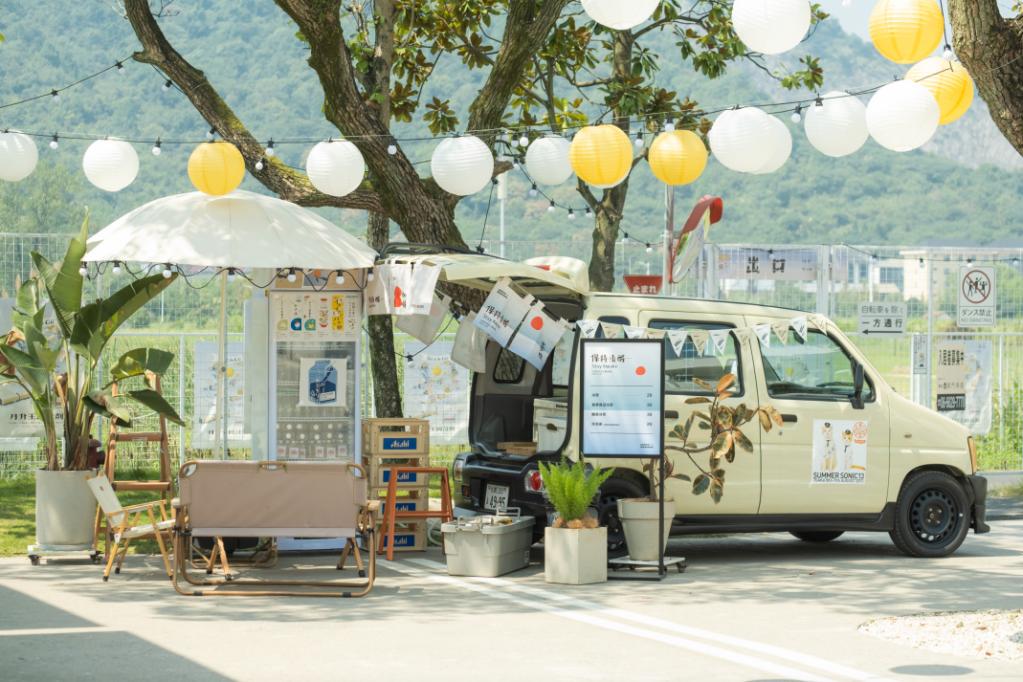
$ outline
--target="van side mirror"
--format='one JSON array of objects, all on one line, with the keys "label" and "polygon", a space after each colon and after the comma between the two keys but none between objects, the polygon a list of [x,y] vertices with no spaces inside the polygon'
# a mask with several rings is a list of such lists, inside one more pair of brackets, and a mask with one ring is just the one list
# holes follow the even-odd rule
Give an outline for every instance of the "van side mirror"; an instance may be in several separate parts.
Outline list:
[{"label": "van side mirror", "polygon": [[854,361],[853,371],[854,389],[851,399],[851,403],[854,409],[864,409],[863,391],[865,382],[864,370],[862,364]]}]

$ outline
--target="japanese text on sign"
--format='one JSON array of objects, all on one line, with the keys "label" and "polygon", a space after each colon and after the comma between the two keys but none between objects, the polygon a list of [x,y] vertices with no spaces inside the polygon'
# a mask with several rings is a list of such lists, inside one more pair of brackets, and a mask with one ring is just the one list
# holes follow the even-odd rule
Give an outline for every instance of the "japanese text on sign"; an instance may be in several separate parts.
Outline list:
[{"label": "japanese text on sign", "polygon": [[905,332],[907,313],[907,307],[905,303],[897,302],[892,303],[886,302],[866,302],[859,305],[859,329],[861,334],[901,334]]}]

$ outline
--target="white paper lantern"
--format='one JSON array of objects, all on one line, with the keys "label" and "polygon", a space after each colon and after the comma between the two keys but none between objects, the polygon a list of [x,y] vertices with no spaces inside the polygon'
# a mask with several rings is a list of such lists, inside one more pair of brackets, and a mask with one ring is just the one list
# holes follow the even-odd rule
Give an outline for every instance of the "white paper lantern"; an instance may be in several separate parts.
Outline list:
[{"label": "white paper lantern", "polygon": [[885,85],[873,95],[866,109],[866,122],[869,133],[878,144],[893,151],[904,152],[916,149],[927,143],[934,136],[940,121],[940,108],[935,98],[924,86],[909,80],[902,80]]},{"label": "white paper lantern", "polygon": [[755,173],[760,174],[769,174],[781,169],[791,156],[793,145],[792,135],[785,123],[775,116],[769,116],[772,132],[770,137],[771,151],[769,158]]},{"label": "white paper lantern", "polygon": [[771,122],[772,118],[755,106],[725,111],[716,119],[708,135],[712,153],[721,164],[736,172],[755,173],[767,165],[777,152],[776,139],[777,130]]},{"label": "white paper lantern", "polygon": [[570,141],[560,136],[550,135],[538,139],[530,145],[525,158],[527,173],[537,183],[543,185],[559,185],[565,182],[574,174],[569,158],[571,145]]},{"label": "white paper lantern", "polygon": [[442,189],[451,194],[458,196],[466,196],[474,194],[490,184],[494,169],[494,159],[490,150],[483,141],[474,136],[463,136],[444,139],[437,147],[432,155],[431,166],[433,178]]},{"label": "white paper lantern", "polygon": [[132,145],[122,140],[107,139],[94,141],[87,149],[83,157],[82,166],[87,179],[98,188],[110,192],[120,191],[132,183],[137,176],[139,169],[139,158]]},{"label": "white paper lantern", "polygon": [[732,12],[732,22],[737,35],[750,50],[771,55],[783,53],[797,46],[804,38],[811,25],[811,12],[809,0],[735,0]]},{"label": "white paper lantern", "polygon": [[619,30],[629,30],[641,24],[650,18],[659,5],[660,0],[581,0],[584,11],[595,22],[612,29]]},{"label": "white paper lantern", "polygon": [[346,140],[317,143],[309,152],[306,162],[306,173],[311,183],[319,191],[330,196],[344,197],[356,190],[363,181],[366,168],[364,158],[358,148],[352,143]]},{"label": "white paper lantern", "polygon": [[823,96],[821,105],[811,105],[806,113],[804,126],[807,137],[812,146],[825,155],[838,158],[849,155],[859,150],[865,143],[869,136],[866,120],[866,107],[860,99],[839,91],[832,91]]},{"label": "white paper lantern", "polygon": [[35,170],[38,160],[38,152],[35,144],[31,137],[17,131],[0,132],[0,180],[12,182],[17,182],[29,176]]}]

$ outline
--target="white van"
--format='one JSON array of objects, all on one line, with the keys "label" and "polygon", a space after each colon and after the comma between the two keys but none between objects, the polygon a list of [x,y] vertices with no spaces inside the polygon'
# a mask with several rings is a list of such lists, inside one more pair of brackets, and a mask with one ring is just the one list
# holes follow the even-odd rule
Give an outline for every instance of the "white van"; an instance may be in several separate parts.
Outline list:
[{"label": "white van", "polygon": [[[976,475],[976,448],[966,428],[897,394],[841,330],[828,320],[822,329],[810,328],[806,338],[762,347],[754,333],[741,340],[730,334],[724,354],[698,354],[689,339],[680,354],[665,343],[665,433],[699,407],[685,404],[688,398],[708,394],[696,380],[713,383],[729,372],[738,378],[726,405],[772,406],[782,415],[783,425],[764,432],[755,420],[743,429],[753,443],[753,453],[740,451],[728,466],[724,496],[716,503],[708,494],[694,495],[690,483],[669,479],[666,493],[675,503],[673,533],[785,531],[808,542],[827,542],[850,530],[888,532],[899,549],[912,556],[939,557],[958,549],[970,529],[985,533],[986,480]],[[576,333],[573,352],[555,354],[541,372],[493,342],[487,344],[487,372],[473,375],[469,431],[472,450],[457,457],[453,469],[456,508],[465,514],[507,506],[535,515],[540,534],[549,517],[536,462],[578,455],[579,337]],[[589,319],[653,329],[706,330],[748,328],[760,323],[792,320],[799,311],[732,302],[586,292],[585,273],[566,259],[540,259],[546,270],[475,254],[391,256],[391,262],[427,261],[443,266],[441,281],[488,291],[500,277],[510,277],[517,288],[542,300],[548,310],[570,321]],[[642,460],[600,460],[591,463],[616,470],[602,490],[598,507],[614,551],[625,541],[616,516],[616,499],[648,495],[648,478],[641,472]],[[837,468],[840,459],[858,475],[843,478],[814,475],[816,470]],[[696,468],[684,456],[673,459],[676,472],[696,476]],[[508,443],[537,443],[538,452],[502,446]],[[854,438],[858,448],[852,463],[849,447]]]}]

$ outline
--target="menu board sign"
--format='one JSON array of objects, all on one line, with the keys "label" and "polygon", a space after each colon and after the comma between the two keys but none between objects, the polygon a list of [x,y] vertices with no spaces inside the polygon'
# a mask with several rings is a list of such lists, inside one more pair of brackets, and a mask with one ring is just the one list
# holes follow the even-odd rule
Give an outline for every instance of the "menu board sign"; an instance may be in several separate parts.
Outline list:
[{"label": "menu board sign", "polygon": [[587,457],[659,458],[663,456],[664,340],[616,339],[604,340],[584,339],[582,343],[581,424],[582,454]]}]

